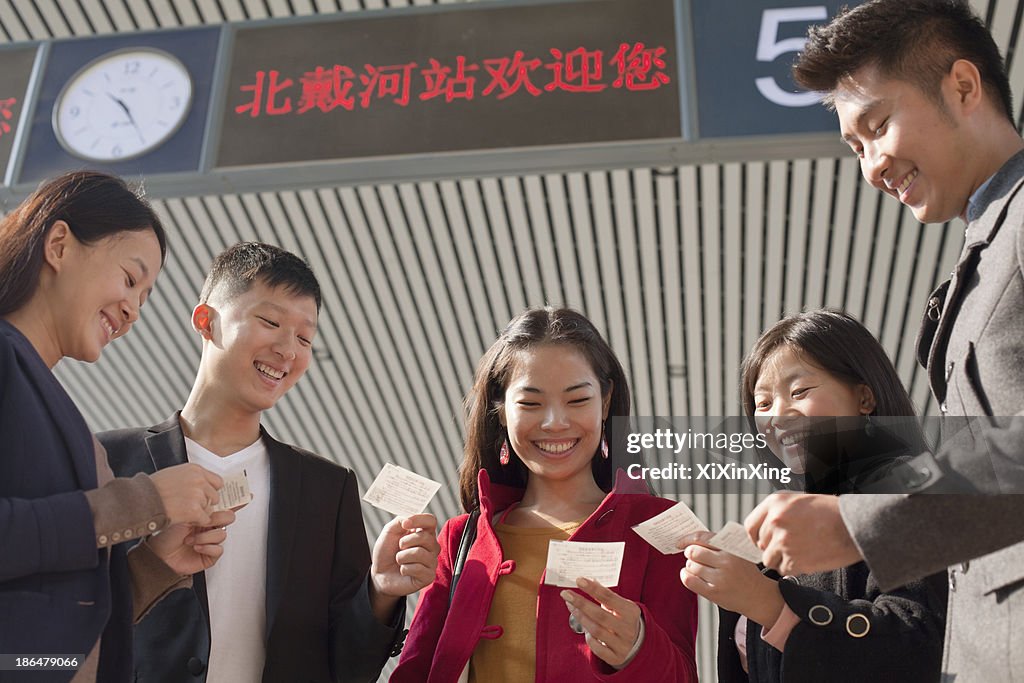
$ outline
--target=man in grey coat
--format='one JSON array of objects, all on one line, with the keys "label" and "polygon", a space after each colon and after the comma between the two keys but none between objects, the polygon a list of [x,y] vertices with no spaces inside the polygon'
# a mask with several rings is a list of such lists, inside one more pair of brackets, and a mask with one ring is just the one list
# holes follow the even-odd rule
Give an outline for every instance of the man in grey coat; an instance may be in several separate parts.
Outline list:
[{"label": "man in grey coat", "polygon": [[802,86],[823,92],[838,114],[842,136],[859,157],[863,175],[874,187],[906,204],[922,223],[942,223],[960,216],[967,224],[963,251],[950,277],[929,297],[918,343],[918,360],[925,366],[943,417],[943,446],[935,453],[917,457],[905,478],[907,494],[839,497],[777,494],[765,500],[746,520],[747,530],[763,550],[765,564],[786,574],[818,572],[865,560],[884,590],[948,567],[950,594],[943,672],[945,681],[1024,681],[1024,495],[927,496],[921,493],[960,492],[995,494],[1024,493],[1024,227],[1024,144],[1015,127],[1008,78],[998,49],[983,24],[961,0],[875,0],[840,14],[830,25],[814,29],[793,73]]}]

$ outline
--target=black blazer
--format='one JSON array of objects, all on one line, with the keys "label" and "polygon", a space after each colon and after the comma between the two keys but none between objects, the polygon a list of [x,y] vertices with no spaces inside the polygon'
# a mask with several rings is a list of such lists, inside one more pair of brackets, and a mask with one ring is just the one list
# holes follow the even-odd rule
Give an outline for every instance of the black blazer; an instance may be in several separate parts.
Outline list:
[{"label": "black blazer", "polygon": [[[264,683],[349,682],[375,681],[389,656],[401,647],[404,601],[390,627],[379,623],[370,608],[367,584],[370,561],[355,474],[309,452],[275,441],[260,428],[269,453],[271,479],[266,590],[267,629],[266,658],[263,676]],[[191,590],[179,590],[164,598],[135,628],[134,666],[137,681],[176,683],[204,680],[211,645],[204,573],[197,573]],[[130,476],[188,462],[178,412],[167,421],[146,429],[118,430],[97,435],[108,451],[111,467],[118,476]]]},{"label": "black blazer", "polygon": [[[130,663],[126,655],[131,637],[131,603],[123,545],[110,551],[97,549],[92,513],[83,491],[97,488],[95,451],[91,435],[82,415],[28,340],[8,322],[0,320],[0,547],[0,654],[45,654],[86,656],[103,634],[99,679],[116,683],[129,679]],[[26,673],[0,670],[1,682],[30,679],[47,683],[70,681],[74,671]]]}]

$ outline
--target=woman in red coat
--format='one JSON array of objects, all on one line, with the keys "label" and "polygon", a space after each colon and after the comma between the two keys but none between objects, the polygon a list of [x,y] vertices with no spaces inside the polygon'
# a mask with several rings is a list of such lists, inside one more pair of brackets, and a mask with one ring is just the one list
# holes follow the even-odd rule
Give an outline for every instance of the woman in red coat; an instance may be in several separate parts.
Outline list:
[{"label": "woman in red coat", "polygon": [[[435,582],[423,593],[399,664],[390,682],[457,683],[628,681],[648,683],[697,681],[694,650],[697,620],[696,596],[675,582],[685,560],[681,555],[661,555],[630,528],[672,506],[674,502],[649,495],[645,485],[614,474],[608,444],[625,438],[613,432],[611,418],[629,416],[629,386],[619,361],[589,320],[570,309],[530,309],[513,320],[479,362],[473,389],[467,399],[467,439],[460,484],[463,509],[480,513],[450,519],[440,534],[441,550]],[[543,583],[548,543],[553,540],[626,543],[618,584],[609,588],[587,578],[578,579],[577,589],[569,590]],[[460,542],[469,519],[476,519],[476,537],[461,568],[455,592],[450,593]]]}]

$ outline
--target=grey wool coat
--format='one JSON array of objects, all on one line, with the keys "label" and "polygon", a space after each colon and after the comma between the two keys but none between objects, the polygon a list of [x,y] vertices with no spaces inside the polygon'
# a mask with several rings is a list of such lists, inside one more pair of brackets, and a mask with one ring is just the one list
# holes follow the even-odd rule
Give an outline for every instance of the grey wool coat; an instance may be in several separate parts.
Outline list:
[{"label": "grey wool coat", "polygon": [[[931,387],[943,413],[942,445],[933,456],[925,454],[915,459],[917,476],[913,479],[909,494],[842,496],[840,500],[844,521],[883,591],[948,567],[950,587],[942,681],[957,683],[1024,680],[1024,495],[1005,495],[1024,492],[1024,216],[1024,154],[1013,156],[980,192],[971,207],[963,251],[949,281],[940,286],[929,299],[918,343],[918,358],[927,369]],[[974,495],[921,495],[942,492],[966,493]]]}]

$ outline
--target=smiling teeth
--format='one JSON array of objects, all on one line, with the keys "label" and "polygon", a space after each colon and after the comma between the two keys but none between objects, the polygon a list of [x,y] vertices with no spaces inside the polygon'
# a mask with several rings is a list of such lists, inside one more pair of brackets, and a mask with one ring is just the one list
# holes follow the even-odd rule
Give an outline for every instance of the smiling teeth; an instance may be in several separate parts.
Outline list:
[{"label": "smiling teeth", "polygon": [[575,440],[571,442],[560,442],[556,443],[550,442],[538,442],[537,447],[546,452],[558,454],[563,453],[574,447],[579,440]]},{"label": "smiling teeth", "polygon": [[108,334],[108,337],[111,338],[116,334],[116,330],[112,326],[108,319],[104,316],[101,315],[101,319],[102,323]]},{"label": "smiling teeth", "polygon": [[790,446],[803,441],[810,435],[810,432],[797,432],[799,433],[788,434],[779,439],[783,446]]},{"label": "smiling teeth", "polygon": [[916,169],[907,175],[903,181],[897,188],[898,194],[903,194],[910,185],[916,178],[919,172]]},{"label": "smiling teeth", "polygon": [[256,369],[268,376],[275,379],[282,379],[286,373],[274,369],[262,363],[256,362],[255,365]]}]

